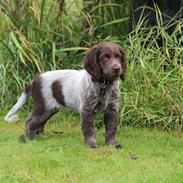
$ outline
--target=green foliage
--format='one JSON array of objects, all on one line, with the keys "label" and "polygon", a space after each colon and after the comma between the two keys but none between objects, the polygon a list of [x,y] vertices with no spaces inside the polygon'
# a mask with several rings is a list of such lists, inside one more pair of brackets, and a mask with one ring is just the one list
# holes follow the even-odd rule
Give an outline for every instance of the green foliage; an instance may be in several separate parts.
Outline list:
[{"label": "green foliage", "polygon": [[[173,129],[179,131],[183,130],[183,89],[182,85],[183,79],[183,74],[182,62],[183,58],[182,37],[183,21],[176,22],[176,27],[172,35],[167,34],[167,29],[175,23],[174,16],[170,22],[163,23],[160,10],[156,7],[157,26],[151,28],[147,27],[143,13],[133,31],[127,34],[128,26],[130,0],[122,3],[112,0],[104,4],[99,4],[91,9],[90,12],[81,12],[74,14],[70,13],[72,10],[72,6],[66,6],[64,12],[59,11],[59,6],[56,1],[44,0],[38,0],[34,1],[28,0],[24,9],[14,8],[17,5],[12,6],[12,11],[0,12],[1,23],[0,52],[0,90],[0,107],[6,109],[12,106],[25,86],[37,73],[49,70],[71,68],[79,69],[82,68],[82,60],[88,47],[102,41],[111,41],[120,44],[125,50],[128,64],[127,77],[125,82],[121,82],[121,90],[122,94],[119,121],[119,125],[126,124],[159,128],[164,130]],[[90,24],[89,30],[81,30],[82,20],[87,17]],[[158,42],[160,38],[163,40],[163,47],[159,46]],[[83,41],[85,46],[81,46]]]},{"label": "green foliage", "polygon": [[[173,22],[174,18],[166,24],[163,24],[161,17],[161,13],[158,8],[156,10],[158,25],[150,28],[145,26],[146,22],[142,18],[138,23],[133,32],[129,34],[127,41],[124,42],[129,63],[127,80],[121,87],[121,89],[123,94],[120,117],[120,123],[124,123],[133,125],[160,128],[164,130],[173,129],[179,131],[183,130],[183,89],[182,85],[183,81],[183,47],[182,49],[183,39],[182,31],[183,25],[183,21],[178,22],[174,31],[171,36],[167,32],[168,29]],[[162,47],[158,45],[161,38],[162,42]]]},{"label": "green foliage", "polygon": [[119,1],[115,0],[110,0],[105,3],[101,3],[104,1],[100,1],[100,3],[96,6],[91,9],[90,14],[93,13],[95,17],[94,22],[94,30],[98,33],[104,38],[108,35],[118,37],[116,36],[121,36],[128,33],[129,31],[129,24],[127,20],[131,19],[130,18],[130,10],[129,12],[130,6],[130,2],[132,1],[127,1],[125,0],[119,3]]}]

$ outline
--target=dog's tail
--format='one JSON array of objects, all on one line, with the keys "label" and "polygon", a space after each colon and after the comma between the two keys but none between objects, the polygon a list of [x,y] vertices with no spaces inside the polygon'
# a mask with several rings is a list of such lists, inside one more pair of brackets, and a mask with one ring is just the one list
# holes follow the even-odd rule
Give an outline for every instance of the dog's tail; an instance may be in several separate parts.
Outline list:
[{"label": "dog's tail", "polygon": [[29,85],[28,85],[22,93],[20,97],[16,103],[12,108],[7,114],[4,119],[9,122],[15,122],[19,120],[19,118],[17,114],[15,114],[21,107],[21,106],[25,104],[26,100],[30,94],[32,89],[32,83]]}]

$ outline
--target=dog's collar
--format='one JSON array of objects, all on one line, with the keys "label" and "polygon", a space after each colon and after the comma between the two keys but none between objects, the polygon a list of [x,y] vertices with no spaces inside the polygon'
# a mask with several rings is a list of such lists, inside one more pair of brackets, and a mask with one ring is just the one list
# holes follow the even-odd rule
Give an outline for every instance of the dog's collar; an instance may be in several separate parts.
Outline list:
[{"label": "dog's collar", "polygon": [[105,79],[102,79],[99,83],[99,94],[100,96],[104,96],[106,92],[106,91],[111,85],[112,83],[113,82]]}]

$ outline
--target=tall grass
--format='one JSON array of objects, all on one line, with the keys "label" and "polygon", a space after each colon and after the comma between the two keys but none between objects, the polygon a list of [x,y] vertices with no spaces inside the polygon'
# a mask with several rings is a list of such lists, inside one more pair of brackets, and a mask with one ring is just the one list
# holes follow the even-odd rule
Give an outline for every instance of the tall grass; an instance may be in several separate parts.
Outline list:
[{"label": "tall grass", "polygon": [[97,31],[99,33],[103,36],[101,37],[105,37],[109,35],[117,37],[117,36],[121,36],[128,33],[129,31],[129,25],[127,20],[129,20],[130,13],[129,8],[130,10],[130,5],[131,1],[129,1],[125,0],[119,3],[119,1],[115,0],[110,0],[106,2],[108,3],[101,3],[105,1],[103,1],[101,2],[90,11],[91,14],[93,11],[95,18],[95,28]]},{"label": "tall grass", "polygon": [[[150,28],[144,26],[146,23],[144,18],[140,19],[134,30],[129,36],[125,43],[125,45],[129,62],[128,73],[128,80],[122,87],[123,96],[120,116],[122,125],[124,123],[141,126],[156,127],[160,127],[164,130],[173,129],[179,131],[183,130],[183,89],[182,85],[183,81],[183,46],[182,48],[183,40],[182,30],[183,26],[183,21],[176,22],[176,27],[172,35],[167,34],[168,28],[174,23],[175,25],[174,17],[168,22],[164,24],[162,21],[162,15],[158,8],[155,8],[158,25]],[[162,47],[158,45],[161,38]]]},{"label": "tall grass", "polygon": [[[0,45],[0,86],[0,107],[6,109],[11,106],[16,100],[21,91],[35,74],[48,70],[71,68],[82,69],[82,60],[88,47],[101,41],[113,41],[123,46],[125,50],[128,64],[128,72],[126,81],[121,83],[121,94],[122,92],[119,125],[126,124],[141,126],[156,127],[164,130],[173,129],[179,131],[183,130],[183,89],[182,85],[183,81],[183,69],[182,65],[183,59],[182,37],[183,21],[176,22],[174,17],[168,22],[162,23],[162,15],[158,7],[155,8],[158,24],[152,28],[147,27],[143,13],[133,31],[127,34],[126,30],[129,23],[128,1],[124,1],[124,4],[120,4],[115,1],[110,1],[105,4],[99,4],[91,9],[89,14],[82,12],[77,14],[77,16],[67,14],[71,10],[72,6],[68,6],[64,12],[60,12],[56,1],[40,0],[29,1],[24,14],[24,18],[17,19],[10,13],[0,13],[0,18],[3,19],[3,25],[1,30]],[[89,17],[90,21],[90,31],[97,31],[97,36],[90,34],[86,31],[81,31],[81,25],[84,17]],[[176,28],[170,36],[167,32],[167,28],[176,23]],[[80,47],[81,40],[84,39],[86,47]],[[161,38],[163,42],[163,46],[159,47],[158,40]],[[94,22],[90,16],[94,16]]]}]

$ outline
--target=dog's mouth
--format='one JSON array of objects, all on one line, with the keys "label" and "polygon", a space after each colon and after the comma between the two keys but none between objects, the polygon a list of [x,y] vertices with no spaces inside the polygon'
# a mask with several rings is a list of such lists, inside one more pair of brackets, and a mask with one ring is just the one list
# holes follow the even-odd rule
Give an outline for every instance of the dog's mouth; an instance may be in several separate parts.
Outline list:
[{"label": "dog's mouth", "polygon": [[104,74],[106,73],[102,74],[105,76],[103,77],[111,81],[116,80],[119,76],[120,78],[121,72],[117,72],[119,73],[108,73]]},{"label": "dog's mouth", "polygon": [[105,78],[110,81],[113,81],[117,79],[120,75],[116,74],[109,74],[111,75],[107,74],[109,75],[104,75],[104,79]]}]

